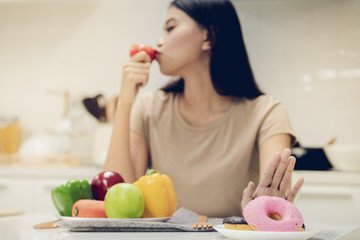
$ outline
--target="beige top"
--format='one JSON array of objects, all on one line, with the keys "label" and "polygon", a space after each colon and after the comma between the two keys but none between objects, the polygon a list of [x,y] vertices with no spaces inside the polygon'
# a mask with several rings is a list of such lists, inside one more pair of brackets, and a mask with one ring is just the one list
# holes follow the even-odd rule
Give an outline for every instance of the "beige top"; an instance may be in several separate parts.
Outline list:
[{"label": "beige top", "polygon": [[263,95],[253,100],[241,99],[234,101],[227,114],[217,121],[210,125],[199,127],[190,126],[179,113],[178,95],[171,93],[167,94],[160,90],[156,92],[144,94],[137,100],[132,110],[131,123],[131,129],[145,138],[150,152],[150,167],[170,176],[173,181],[178,200],[178,207],[185,207],[198,213],[214,217],[241,216],[241,206],[242,192],[250,180],[257,184],[259,176],[259,169],[258,148],[260,144],[270,137],[277,134],[286,133],[294,135],[284,106],[271,96]]}]

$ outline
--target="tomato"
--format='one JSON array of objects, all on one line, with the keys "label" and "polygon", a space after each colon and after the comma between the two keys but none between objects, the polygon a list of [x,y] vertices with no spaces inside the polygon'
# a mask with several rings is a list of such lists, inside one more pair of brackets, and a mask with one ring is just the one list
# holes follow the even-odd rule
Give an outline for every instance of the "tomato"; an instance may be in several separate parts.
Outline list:
[{"label": "tomato", "polygon": [[141,44],[135,44],[131,47],[130,51],[130,55],[131,57],[137,53],[141,51],[145,51],[150,57],[152,62],[155,59],[156,55],[156,50],[151,47],[152,46]]}]

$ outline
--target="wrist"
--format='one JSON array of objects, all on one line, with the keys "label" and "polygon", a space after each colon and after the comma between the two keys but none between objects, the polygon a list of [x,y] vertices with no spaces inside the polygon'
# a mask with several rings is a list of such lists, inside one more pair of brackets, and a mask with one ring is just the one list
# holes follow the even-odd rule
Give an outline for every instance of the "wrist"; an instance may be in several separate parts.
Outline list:
[{"label": "wrist", "polygon": [[131,109],[132,105],[133,105],[133,101],[128,101],[130,100],[126,99],[119,98],[117,104],[117,109]]}]

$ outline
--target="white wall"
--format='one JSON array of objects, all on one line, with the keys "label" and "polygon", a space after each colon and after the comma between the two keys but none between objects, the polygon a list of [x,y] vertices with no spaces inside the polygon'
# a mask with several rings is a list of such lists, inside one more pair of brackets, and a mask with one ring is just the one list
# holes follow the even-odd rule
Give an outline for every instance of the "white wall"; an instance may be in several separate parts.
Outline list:
[{"label": "white wall", "polygon": [[[63,117],[64,103],[62,96],[49,94],[49,89],[54,89],[62,91],[69,91],[74,102],[87,95],[92,96],[102,92],[108,99],[114,96],[119,92],[121,80],[122,66],[129,57],[129,49],[132,44],[140,42],[155,45],[158,38],[162,33],[162,26],[169,1],[159,0],[57,0],[0,0],[0,117],[17,116],[23,128],[25,140],[35,133],[46,131],[58,123]],[[82,126],[82,133],[75,137],[72,152],[81,155],[84,161],[90,161],[92,154],[92,137],[97,126],[95,120],[88,114],[79,119]],[[161,76],[158,65],[154,63],[152,67],[152,72],[149,80],[151,84],[147,90],[157,88],[166,82],[167,77]]]},{"label": "white wall", "polygon": [[244,33],[249,53],[255,72],[258,81],[265,91],[277,97],[286,105],[299,140],[306,145],[321,145],[327,142],[332,136],[338,136],[338,143],[360,143],[360,93],[360,1],[354,0],[299,0],[295,1],[283,0],[255,0],[243,1],[235,1],[243,24]]},{"label": "white wall", "polygon": [[[102,93],[109,98],[117,94],[121,80],[122,65],[128,58],[128,49],[133,43],[140,42],[154,45],[162,32],[163,21],[169,1],[164,0],[0,0],[0,117],[17,116],[23,128],[25,139],[34,134],[49,129],[62,119],[63,101],[61,97],[49,94],[48,89],[67,90],[72,94],[72,101],[78,101],[82,97]],[[360,1],[352,0],[300,0],[296,1],[280,0],[234,0],[243,26],[244,35],[250,57],[258,82],[264,91],[279,98],[286,106],[300,141],[305,145],[323,145],[330,137],[337,136],[340,143],[359,143],[360,101],[360,22]],[[88,115],[83,115],[79,120],[84,132],[76,138],[73,147],[73,152],[81,155],[85,162],[90,161],[92,152],[88,146],[92,144],[92,137],[97,125],[96,121]],[[152,66],[149,84],[144,91],[150,91],[163,85],[169,78],[160,74],[157,62]]]}]

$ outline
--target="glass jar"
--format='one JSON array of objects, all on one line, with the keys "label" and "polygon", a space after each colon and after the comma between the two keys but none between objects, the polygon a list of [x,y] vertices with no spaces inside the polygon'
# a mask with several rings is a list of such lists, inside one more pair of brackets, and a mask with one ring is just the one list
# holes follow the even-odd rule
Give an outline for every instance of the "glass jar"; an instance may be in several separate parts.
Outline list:
[{"label": "glass jar", "polygon": [[12,153],[17,153],[18,150],[20,146],[21,142],[22,133],[21,128],[16,117],[5,121],[5,124],[0,125],[1,129],[0,133],[0,137],[1,153],[11,154]]},{"label": "glass jar", "polygon": [[0,118],[0,153],[4,153],[4,144],[5,132],[4,134],[5,130],[5,127],[7,123],[7,122],[5,118]]}]

